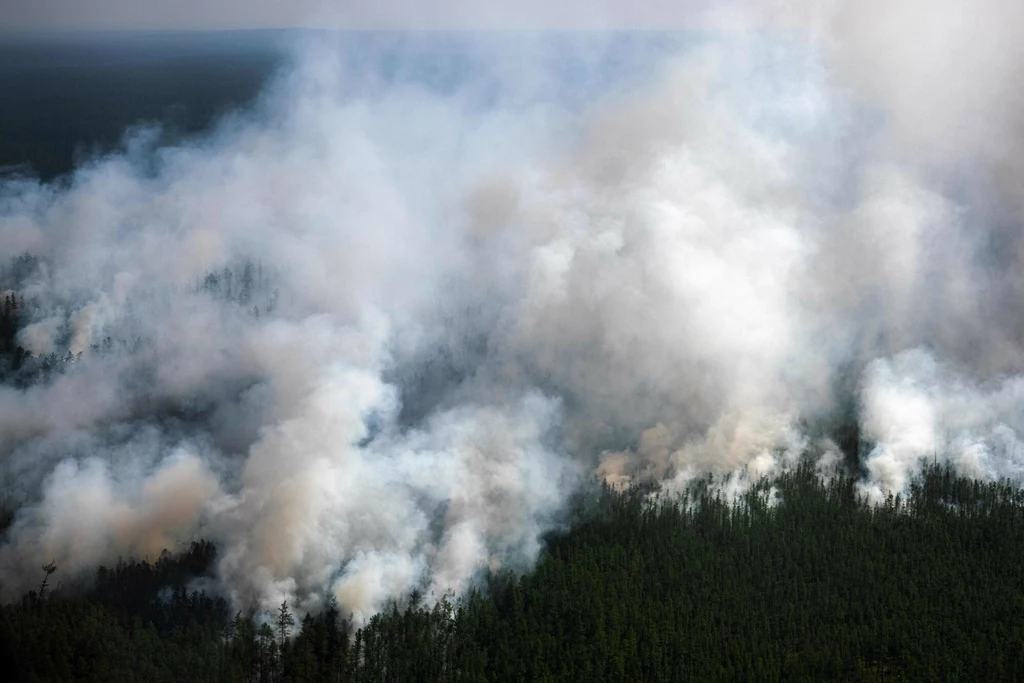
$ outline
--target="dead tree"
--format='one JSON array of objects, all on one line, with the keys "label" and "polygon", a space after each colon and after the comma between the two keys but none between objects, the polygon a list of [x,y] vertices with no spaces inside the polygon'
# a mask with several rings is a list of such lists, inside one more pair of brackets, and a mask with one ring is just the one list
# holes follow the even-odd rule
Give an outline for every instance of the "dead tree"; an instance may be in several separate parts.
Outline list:
[{"label": "dead tree", "polygon": [[46,592],[50,575],[56,571],[57,567],[54,560],[42,566],[44,573],[44,577],[40,585],[38,593],[38,600],[41,604],[45,597]]}]

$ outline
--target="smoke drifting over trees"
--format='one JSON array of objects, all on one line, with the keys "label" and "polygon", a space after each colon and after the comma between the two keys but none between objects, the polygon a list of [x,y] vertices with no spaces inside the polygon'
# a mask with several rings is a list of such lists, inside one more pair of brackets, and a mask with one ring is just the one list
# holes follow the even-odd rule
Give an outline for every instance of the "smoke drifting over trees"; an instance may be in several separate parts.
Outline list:
[{"label": "smoke drifting over trees", "polygon": [[252,111],[231,115],[204,137],[156,149],[145,131],[128,139],[124,153],[92,160],[56,183],[9,177],[0,186],[0,251],[11,263],[0,284],[16,305],[16,338],[10,343],[34,355],[9,361],[0,393],[0,449],[13,519],[0,548],[0,578],[6,600],[35,584],[38,564],[53,559],[67,577],[123,555],[152,556],[204,536],[218,543],[217,588],[236,604],[313,611],[335,596],[343,612],[363,618],[416,587],[435,597],[464,590],[487,567],[528,568],[546,531],[560,525],[569,495],[595,475],[615,484],[654,480],[672,491],[711,470],[741,492],[760,477],[814,457],[823,471],[852,464],[863,495],[878,501],[905,488],[924,460],[947,462],[971,477],[1019,479],[1024,471],[1021,246],[1021,103],[1012,79],[1024,60],[1011,38],[1017,6],[993,1],[974,9],[965,28],[909,1],[885,15],[860,2],[816,13],[742,14],[703,34],[322,36],[312,38]]}]

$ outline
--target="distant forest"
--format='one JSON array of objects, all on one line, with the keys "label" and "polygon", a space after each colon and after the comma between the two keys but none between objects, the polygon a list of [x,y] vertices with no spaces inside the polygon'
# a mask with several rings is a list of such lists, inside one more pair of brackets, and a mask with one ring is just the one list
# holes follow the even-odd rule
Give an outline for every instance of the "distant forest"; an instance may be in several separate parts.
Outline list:
[{"label": "distant forest", "polygon": [[93,157],[118,149],[126,130],[139,125],[161,125],[164,143],[199,134],[208,129],[224,112],[250,105],[284,59],[283,36],[275,31],[199,32],[129,32],[0,36],[0,161],[0,176],[7,170],[50,180],[73,171],[75,167]]},{"label": "distant forest", "polygon": [[0,668],[18,681],[623,681],[1011,681],[1024,679],[1024,493],[1007,483],[984,484],[958,477],[948,468],[930,465],[906,496],[872,507],[857,498],[855,480],[843,474],[823,481],[808,463],[729,502],[719,497],[711,479],[699,481],[682,497],[661,501],[646,490],[597,489],[577,497],[570,531],[551,535],[534,571],[525,576],[491,573],[474,593],[429,604],[415,592],[357,629],[335,603],[299,620],[286,602],[273,613],[231,612],[223,599],[189,588],[212,568],[217,549],[205,540],[153,562],[129,560],[97,569],[93,588],[76,596],[54,588],[61,567],[41,566],[39,588],[0,610]]}]

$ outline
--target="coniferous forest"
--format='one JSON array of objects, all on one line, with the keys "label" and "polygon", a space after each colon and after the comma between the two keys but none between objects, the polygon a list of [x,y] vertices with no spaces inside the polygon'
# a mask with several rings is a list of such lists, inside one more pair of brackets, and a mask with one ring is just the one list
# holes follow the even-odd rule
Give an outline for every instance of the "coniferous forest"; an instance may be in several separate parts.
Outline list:
[{"label": "coniferous forest", "polygon": [[186,552],[149,561],[130,558],[97,570],[93,586],[84,594],[67,594],[55,584],[60,568],[40,567],[40,587],[0,611],[0,666],[21,681],[721,681],[905,681],[1021,680],[1024,676],[1024,493],[1009,484],[985,484],[962,478],[946,467],[930,465],[905,497],[872,507],[859,500],[854,480],[845,475],[823,480],[809,463],[728,503],[707,478],[672,500],[642,491],[596,490],[575,500],[573,525],[550,537],[535,570],[523,576],[493,572],[470,595],[432,602],[415,593],[357,628],[335,605],[298,620],[286,602],[274,613],[230,612],[222,599],[191,589],[211,567],[217,549],[208,542],[194,542]]}]

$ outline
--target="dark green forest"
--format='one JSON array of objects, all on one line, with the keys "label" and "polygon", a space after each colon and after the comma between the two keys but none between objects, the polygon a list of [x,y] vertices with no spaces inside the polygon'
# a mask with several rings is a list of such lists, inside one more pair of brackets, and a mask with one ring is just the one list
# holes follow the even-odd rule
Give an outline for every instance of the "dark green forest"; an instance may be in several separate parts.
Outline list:
[{"label": "dark green forest", "polygon": [[223,599],[189,588],[211,571],[217,548],[205,541],[152,562],[128,559],[97,570],[91,589],[77,595],[56,587],[61,567],[40,567],[40,587],[0,610],[0,668],[18,681],[792,681],[979,681],[1024,680],[1024,492],[1008,483],[984,483],[963,479],[944,466],[928,466],[906,496],[875,507],[858,498],[855,479],[845,475],[823,480],[808,463],[731,501],[721,498],[711,478],[697,483],[685,495],[667,500],[644,490],[596,489],[577,498],[568,530],[551,535],[534,570],[526,575],[490,574],[472,594],[431,604],[415,593],[358,628],[334,605],[299,619],[285,602],[275,613],[230,612]]}]

